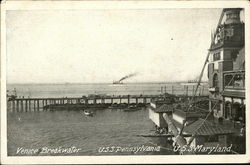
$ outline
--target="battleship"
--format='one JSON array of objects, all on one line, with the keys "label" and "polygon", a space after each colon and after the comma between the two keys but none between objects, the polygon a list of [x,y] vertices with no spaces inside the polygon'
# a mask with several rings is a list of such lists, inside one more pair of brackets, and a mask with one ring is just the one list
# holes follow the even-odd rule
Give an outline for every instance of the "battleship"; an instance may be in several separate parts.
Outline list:
[{"label": "battleship", "polygon": [[[149,107],[149,117],[155,125],[156,129],[156,137],[159,133],[166,132],[166,136],[172,137],[173,146],[179,148],[195,148],[199,146],[213,147],[218,146],[225,147],[229,147],[231,151],[225,151],[224,154],[246,154],[245,113],[245,65],[244,42],[244,22],[241,22],[240,17],[241,8],[227,8],[222,11],[215,33],[212,35],[210,47],[198,80],[196,83],[196,89],[193,94],[193,98],[187,102],[170,104],[165,100],[160,100],[157,98],[152,100]],[[208,63],[208,89],[209,93],[208,98],[202,101],[200,97],[199,100],[195,99],[197,90],[200,85],[204,70]],[[210,154],[209,152],[191,151],[184,150],[179,152],[179,154]],[[222,154],[222,152],[217,152],[217,151],[212,154]],[[221,21],[225,18],[224,22]]]},{"label": "battleship", "polygon": [[113,84],[123,84],[123,82],[121,81],[113,81]]}]

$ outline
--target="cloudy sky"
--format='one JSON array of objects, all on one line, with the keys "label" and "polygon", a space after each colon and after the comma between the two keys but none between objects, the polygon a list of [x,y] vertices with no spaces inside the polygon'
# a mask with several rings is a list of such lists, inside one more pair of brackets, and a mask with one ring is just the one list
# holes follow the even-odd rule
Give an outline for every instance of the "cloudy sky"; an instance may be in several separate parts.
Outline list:
[{"label": "cloudy sky", "polygon": [[[6,17],[7,35],[7,83],[62,83],[66,82],[79,83],[88,83],[111,82],[131,73],[139,73],[134,77],[126,81],[129,82],[153,82],[180,81],[193,79],[199,75],[209,47],[211,39],[211,31],[215,29],[221,13],[222,9],[152,9],[130,10],[125,9],[121,10],[60,10],[54,11],[50,10],[30,11],[7,11]],[[207,75],[205,71],[204,79]]]}]

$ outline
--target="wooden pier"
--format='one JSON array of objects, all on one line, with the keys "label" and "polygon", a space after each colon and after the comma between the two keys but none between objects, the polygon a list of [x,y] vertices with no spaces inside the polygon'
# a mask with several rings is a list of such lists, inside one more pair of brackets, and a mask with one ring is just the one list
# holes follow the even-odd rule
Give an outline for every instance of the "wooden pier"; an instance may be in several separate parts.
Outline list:
[{"label": "wooden pier", "polygon": [[[150,103],[151,99],[158,98],[162,98],[166,96],[161,94],[162,95],[115,95],[109,96],[111,95],[106,95],[102,96],[102,95],[91,96],[75,97],[69,98],[67,97],[57,98],[9,98],[7,101],[7,106],[8,111],[15,112],[23,112],[36,111],[40,111],[47,110],[48,106],[52,105],[73,107],[75,104],[75,106],[80,105],[86,106],[87,105],[102,105],[123,104],[121,103],[128,104],[146,104]],[[173,96],[178,99],[179,99],[183,97],[188,98],[192,96],[179,95],[181,96]],[[199,97],[203,97],[201,96],[196,96]]]}]

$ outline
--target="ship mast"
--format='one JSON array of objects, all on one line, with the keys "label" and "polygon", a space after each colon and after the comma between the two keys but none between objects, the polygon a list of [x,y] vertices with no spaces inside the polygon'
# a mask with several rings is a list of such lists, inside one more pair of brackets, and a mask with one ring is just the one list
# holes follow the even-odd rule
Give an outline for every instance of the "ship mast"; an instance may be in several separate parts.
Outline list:
[{"label": "ship mast", "polygon": [[[199,79],[196,86],[195,91],[188,106],[187,112],[190,111],[191,108],[195,97],[196,95],[201,82],[201,80],[203,76],[205,68],[209,60],[210,53],[208,52],[203,66],[200,74]],[[176,139],[177,139],[176,142],[177,142],[179,146],[189,145],[192,140],[192,137],[188,143],[187,142],[183,136],[183,130],[187,122],[188,121],[184,121],[181,129],[179,132],[179,134]],[[218,30],[224,16],[224,13],[225,9],[223,9],[218,22],[215,32],[212,36],[212,40],[210,44],[210,45],[209,49],[210,48],[212,47],[212,43],[213,43],[215,39],[216,33]]]}]

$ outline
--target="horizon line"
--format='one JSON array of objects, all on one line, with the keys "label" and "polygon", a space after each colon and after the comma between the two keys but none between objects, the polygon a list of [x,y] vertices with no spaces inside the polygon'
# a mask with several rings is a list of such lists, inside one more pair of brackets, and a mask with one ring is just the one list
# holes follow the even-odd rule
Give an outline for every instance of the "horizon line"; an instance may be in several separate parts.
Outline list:
[{"label": "horizon line", "polygon": [[[26,82],[28,83],[22,82],[12,82],[8,83],[7,81],[6,85],[9,84],[7,85],[14,84],[114,84],[111,82],[41,82],[43,83],[35,82]],[[159,83],[157,84],[162,83],[197,83],[195,82],[188,82],[189,80],[185,81],[155,81],[139,82],[127,82],[122,84],[135,84],[142,83],[140,84],[146,83],[144,84],[149,83]],[[206,83],[209,81],[201,81],[201,83]]]}]

